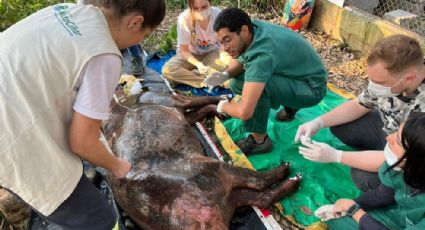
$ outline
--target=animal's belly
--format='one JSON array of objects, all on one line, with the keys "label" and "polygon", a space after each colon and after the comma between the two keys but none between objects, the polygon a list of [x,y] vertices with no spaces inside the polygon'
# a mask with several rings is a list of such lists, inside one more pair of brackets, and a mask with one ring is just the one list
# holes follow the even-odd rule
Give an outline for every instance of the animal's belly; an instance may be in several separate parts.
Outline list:
[{"label": "animal's belly", "polygon": [[[144,172],[138,171],[133,169],[129,176],[123,180],[112,180],[111,183],[116,198],[121,207],[142,227],[148,229],[190,229],[190,226],[214,222],[223,223],[223,209],[226,209],[226,203],[227,195],[223,186],[217,175],[200,173],[196,174],[184,170],[179,172],[173,171],[170,167],[171,171],[166,171],[155,170]],[[190,218],[193,223],[187,223]],[[195,229],[201,229],[195,226]]]}]

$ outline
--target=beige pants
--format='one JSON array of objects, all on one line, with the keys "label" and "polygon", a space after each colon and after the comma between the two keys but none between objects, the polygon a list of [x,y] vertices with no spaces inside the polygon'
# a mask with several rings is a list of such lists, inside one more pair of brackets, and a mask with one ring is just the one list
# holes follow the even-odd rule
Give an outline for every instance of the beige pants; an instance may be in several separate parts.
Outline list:
[{"label": "beige pants", "polygon": [[[199,74],[195,66],[190,63],[179,53],[178,53],[172,58],[163,66],[162,71],[163,76],[171,82],[174,83],[186,84],[198,88],[205,87],[205,84],[203,82],[206,76]],[[228,54],[224,52],[220,55],[220,52],[217,50],[209,53],[203,56],[197,55],[192,55],[200,61],[205,65],[210,67],[218,71],[222,71],[226,70],[230,62],[231,58]]]}]

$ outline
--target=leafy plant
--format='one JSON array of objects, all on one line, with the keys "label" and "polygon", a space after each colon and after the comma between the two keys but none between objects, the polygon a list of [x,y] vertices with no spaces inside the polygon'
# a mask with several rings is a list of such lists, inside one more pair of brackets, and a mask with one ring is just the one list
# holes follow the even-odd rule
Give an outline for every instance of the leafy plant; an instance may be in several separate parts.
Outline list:
[{"label": "leafy plant", "polygon": [[167,8],[174,9],[182,9],[186,8],[187,2],[187,0],[166,0]]},{"label": "leafy plant", "polygon": [[71,2],[64,0],[0,0],[0,31],[4,31],[4,30],[20,20],[37,11],[45,7],[59,3],[64,2]]},{"label": "leafy plant", "polygon": [[177,39],[177,27],[175,23],[174,25],[170,27],[169,31],[165,34],[163,36],[161,40],[160,45],[159,47],[161,52],[166,53],[170,50],[175,48],[176,47]]}]

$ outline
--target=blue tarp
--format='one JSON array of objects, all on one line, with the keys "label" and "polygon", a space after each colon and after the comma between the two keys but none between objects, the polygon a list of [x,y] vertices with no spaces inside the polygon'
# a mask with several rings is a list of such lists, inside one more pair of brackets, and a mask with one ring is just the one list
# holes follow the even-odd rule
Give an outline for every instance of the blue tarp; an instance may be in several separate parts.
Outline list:
[{"label": "blue tarp", "polygon": [[[214,89],[210,90],[206,87],[202,88],[195,88],[191,86],[182,84],[180,84],[173,87],[177,90],[182,91],[189,92],[193,95],[198,96],[210,96],[225,95],[229,95],[229,98],[232,98],[234,96],[233,92],[229,89],[221,87],[215,87]],[[147,65],[147,67],[152,69],[160,73],[163,65],[177,53],[174,51],[170,51],[164,55],[160,55],[156,54],[152,55],[148,58]]]}]

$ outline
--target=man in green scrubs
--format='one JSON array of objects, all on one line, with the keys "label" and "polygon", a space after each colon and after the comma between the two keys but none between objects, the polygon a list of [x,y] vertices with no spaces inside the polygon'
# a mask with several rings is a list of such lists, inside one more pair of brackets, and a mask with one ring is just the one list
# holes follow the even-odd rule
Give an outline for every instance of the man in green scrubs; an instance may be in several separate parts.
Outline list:
[{"label": "man in green scrubs", "polygon": [[217,17],[214,26],[223,49],[234,59],[226,72],[217,72],[207,77],[204,82],[211,87],[223,84],[230,77],[230,88],[237,94],[243,95],[241,101],[235,104],[231,104],[224,101],[220,102],[217,107],[217,112],[223,112],[231,116],[244,120],[244,129],[252,134],[246,138],[236,143],[246,155],[269,152],[273,149],[272,143],[266,132],[270,108],[277,109],[281,104],[285,109],[277,113],[278,120],[289,121],[293,119],[297,110],[315,105],[320,102],[326,93],[326,84],[327,72],[318,54],[302,36],[290,30],[280,26],[256,20],[251,21],[249,17],[243,10],[236,8],[228,8],[220,13]]}]

